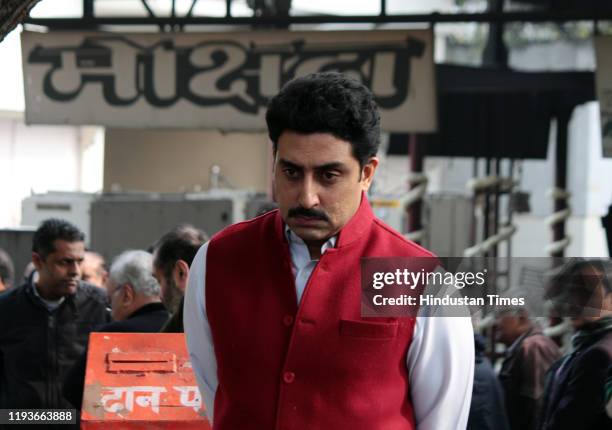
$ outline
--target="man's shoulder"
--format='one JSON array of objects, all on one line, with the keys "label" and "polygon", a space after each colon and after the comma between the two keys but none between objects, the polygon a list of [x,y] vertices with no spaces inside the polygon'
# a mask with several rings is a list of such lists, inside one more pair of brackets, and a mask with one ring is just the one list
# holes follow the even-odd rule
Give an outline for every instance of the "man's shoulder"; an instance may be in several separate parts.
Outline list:
[{"label": "man's shoulder", "polygon": [[81,282],[77,290],[76,297],[76,303],[78,307],[103,307],[105,310],[108,306],[108,301],[106,291],[101,288],[95,286],[91,284],[85,282]]},{"label": "man's shoulder", "polygon": [[0,325],[4,328],[1,330],[6,330],[7,324],[14,327],[13,323],[16,319],[25,318],[32,319],[41,312],[41,308],[35,305],[34,302],[27,297],[28,284],[25,284],[18,287],[15,287],[1,293],[0,294]]},{"label": "man's shoulder", "polygon": [[401,256],[420,257],[436,257],[432,252],[405,237],[400,233],[388,225],[378,218],[373,218],[373,229],[376,234],[383,237],[384,241],[392,247],[396,248],[402,252]]},{"label": "man's shoulder", "polygon": [[561,351],[557,345],[552,339],[540,332],[527,337],[522,341],[519,349],[521,356],[528,360],[542,360],[545,362],[551,363],[559,359],[562,355]]},{"label": "man's shoulder", "polygon": [[9,306],[14,306],[15,302],[20,300],[25,293],[25,289],[27,288],[27,283],[18,287],[12,288],[1,293],[0,294],[0,307]]},{"label": "man's shoulder", "polygon": [[129,324],[126,324],[126,321],[113,321],[108,323],[101,325],[97,327],[92,331],[96,332],[131,332]]},{"label": "man's shoulder", "polygon": [[159,332],[170,316],[166,311],[155,311],[135,317],[120,321],[114,321],[103,325],[97,328],[95,331],[100,332],[114,332],[118,333],[125,332],[154,333]]},{"label": "man's shoulder", "polygon": [[523,349],[532,349],[530,348],[540,349],[544,348],[559,349],[555,343],[552,339],[541,332],[526,337],[522,342],[520,347]]},{"label": "man's shoulder", "polygon": [[263,229],[273,228],[278,210],[274,210],[248,220],[236,223],[226,227],[217,233],[212,237],[210,242],[213,243],[238,240],[242,240],[251,236],[255,236],[261,233]]},{"label": "man's shoulder", "polygon": [[598,340],[588,347],[582,355],[584,360],[595,360],[597,356],[598,358],[603,359],[607,358],[608,362],[608,365],[612,365],[612,330],[610,330]]}]

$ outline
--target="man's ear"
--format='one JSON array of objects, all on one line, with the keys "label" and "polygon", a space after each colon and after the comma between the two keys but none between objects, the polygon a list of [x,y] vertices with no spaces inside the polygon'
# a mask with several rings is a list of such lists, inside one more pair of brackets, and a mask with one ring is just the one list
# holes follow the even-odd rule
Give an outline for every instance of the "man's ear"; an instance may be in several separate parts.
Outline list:
[{"label": "man's ear", "polygon": [[374,178],[374,174],[379,163],[378,157],[371,157],[363,167],[362,169],[360,182],[362,186],[363,191],[367,191],[371,185],[373,178]]},{"label": "man's ear", "polygon": [[36,269],[36,270],[40,272],[41,267],[44,261],[44,259],[36,252],[32,252],[32,261]]},{"label": "man's ear", "polygon": [[189,265],[184,260],[180,259],[175,262],[173,269],[173,279],[178,288],[184,293],[186,289],[189,272]]},{"label": "man's ear", "polygon": [[133,286],[130,284],[126,284],[123,288],[123,297],[122,299],[123,303],[127,304],[131,304],[135,299],[136,293]]}]

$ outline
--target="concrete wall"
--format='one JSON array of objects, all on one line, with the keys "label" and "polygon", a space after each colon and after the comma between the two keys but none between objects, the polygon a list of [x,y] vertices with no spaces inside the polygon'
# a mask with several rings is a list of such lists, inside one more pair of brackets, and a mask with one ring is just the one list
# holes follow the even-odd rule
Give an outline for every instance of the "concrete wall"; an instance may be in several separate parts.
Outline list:
[{"label": "concrete wall", "polygon": [[47,126],[25,126],[22,112],[0,112],[0,227],[18,227],[21,223],[21,200],[33,193],[43,193],[54,190],[95,192],[101,189],[102,159],[103,153],[101,129],[89,127]]},{"label": "concrete wall", "polygon": [[204,131],[159,130],[107,129],[105,139],[104,177],[103,184],[104,191],[190,192],[208,190],[211,185],[209,180],[212,165],[218,165],[221,169],[221,175],[229,181],[223,185],[232,188],[248,189],[267,192],[271,169],[271,145],[264,134],[231,133],[227,134]]}]

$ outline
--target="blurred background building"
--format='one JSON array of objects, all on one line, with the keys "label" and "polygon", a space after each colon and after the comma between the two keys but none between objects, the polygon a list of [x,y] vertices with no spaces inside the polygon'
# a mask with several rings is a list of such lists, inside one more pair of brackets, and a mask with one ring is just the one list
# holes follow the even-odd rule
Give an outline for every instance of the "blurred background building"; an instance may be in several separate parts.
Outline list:
[{"label": "blurred background building", "polygon": [[[198,207],[193,201],[226,199],[227,208],[220,208],[215,219],[199,225],[210,233],[224,225],[257,214],[256,203],[270,198],[271,147],[265,134],[196,129],[153,129],[60,125],[26,125],[20,36],[23,26],[19,26],[0,43],[0,134],[0,228],[9,231],[27,230],[49,215],[70,217],[87,231],[89,240],[102,240],[106,235],[100,222],[141,216],[143,210],[152,215],[149,233],[186,221],[198,224],[195,219],[176,219],[191,204],[194,217],[209,206]],[[437,66],[468,66],[527,72],[592,72],[597,68],[592,36],[612,34],[610,20],[563,20],[563,10],[574,16],[610,16],[610,8],[595,13],[594,2],[467,0],[406,1],[392,0],[367,2],[308,0],[278,1],[226,0],[41,0],[32,9],[26,25],[34,31],[47,22],[55,28],[73,28],[77,19],[88,30],[93,18],[107,20],[97,29],[148,32],[177,30],[190,31],[223,31],[250,28],[256,17],[285,16],[287,7],[297,22],[271,22],[297,30],[428,28],[434,12],[446,17],[457,13],[466,19],[438,19],[434,26],[434,53]],[[547,219],[555,211],[553,199],[547,193],[555,186],[557,123],[552,118],[548,136],[549,143],[540,159],[499,159],[499,172],[515,181],[512,192],[496,201],[498,216],[494,230],[484,233],[487,203],[467,186],[474,178],[496,173],[483,156],[430,154],[426,142],[419,144],[424,155],[422,172],[427,179],[424,202],[419,211],[424,230],[420,240],[440,255],[462,255],[464,251],[511,224],[516,228],[509,245],[505,240],[498,245],[497,254],[529,257],[549,255],[552,234]],[[567,141],[567,186],[571,211],[563,235],[555,240],[571,237],[563,251],[566,256],[609,256],[602,220],[612,202],[612,158],[603,158],[599,103],[594,99],[578,105],[570,114]],[[406,234],[411,230],[405,203],[408,191],[420,185],[411,169],[410,136],[385,133],[381,156],[382,162],[371,197],[378,215]],[[487,18],[503,13],[553,14],[551,20],[537,19],[527,22],[487,23]],[[187,16],[214,18],[202,25],[193,21],[183,25],[161,24],[159,20],[147,25],[137,19],[183,17]],[[153,215],[143,202],[168,208],[171,200],[180,206],[171,214],[159,208]],[[129,200],[135,205],[113,215],[109,209]],[[114,245],[92,243],[104,253],[115,252]],[[146,246],[144,233],[130,246]],[[398,20],[384,19],[386,15],[414,17]],[[118,26],[108,22],[134,17]],[[470,22],[472,17],[480,14],[479,22]],[[299,17],[318,17],[299,21]]]}]

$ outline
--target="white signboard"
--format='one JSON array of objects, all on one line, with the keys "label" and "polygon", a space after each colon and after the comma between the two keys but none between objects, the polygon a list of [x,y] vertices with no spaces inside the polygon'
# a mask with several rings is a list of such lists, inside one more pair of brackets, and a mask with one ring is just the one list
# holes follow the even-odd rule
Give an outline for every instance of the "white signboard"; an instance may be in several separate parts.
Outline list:
[{"label": "white signboard", "polygon": [[612,157],[612,37],[596,37],[595,44],[597,62],[596,77],[596,84],[597,96],[600,106],[602,134],[602,155],[605,157]]},{"label": "white signboard", "polygon": [[430,30],[393,31],[308,32],[282,32],[278,31],[159,34],[34,33],[22,32],[22,47],[26,101],[26,122],[31,123],[54,124],[90,124],[117,127],[144,128],[174,127],[230,130],[264,130],[266,103],[283,85],[294,77],[318,71],[341,71],[364,82],[373,92],[381,109],[383,130],[399,132],[431,132],[436,130],[436,113],[432,34]]}]

